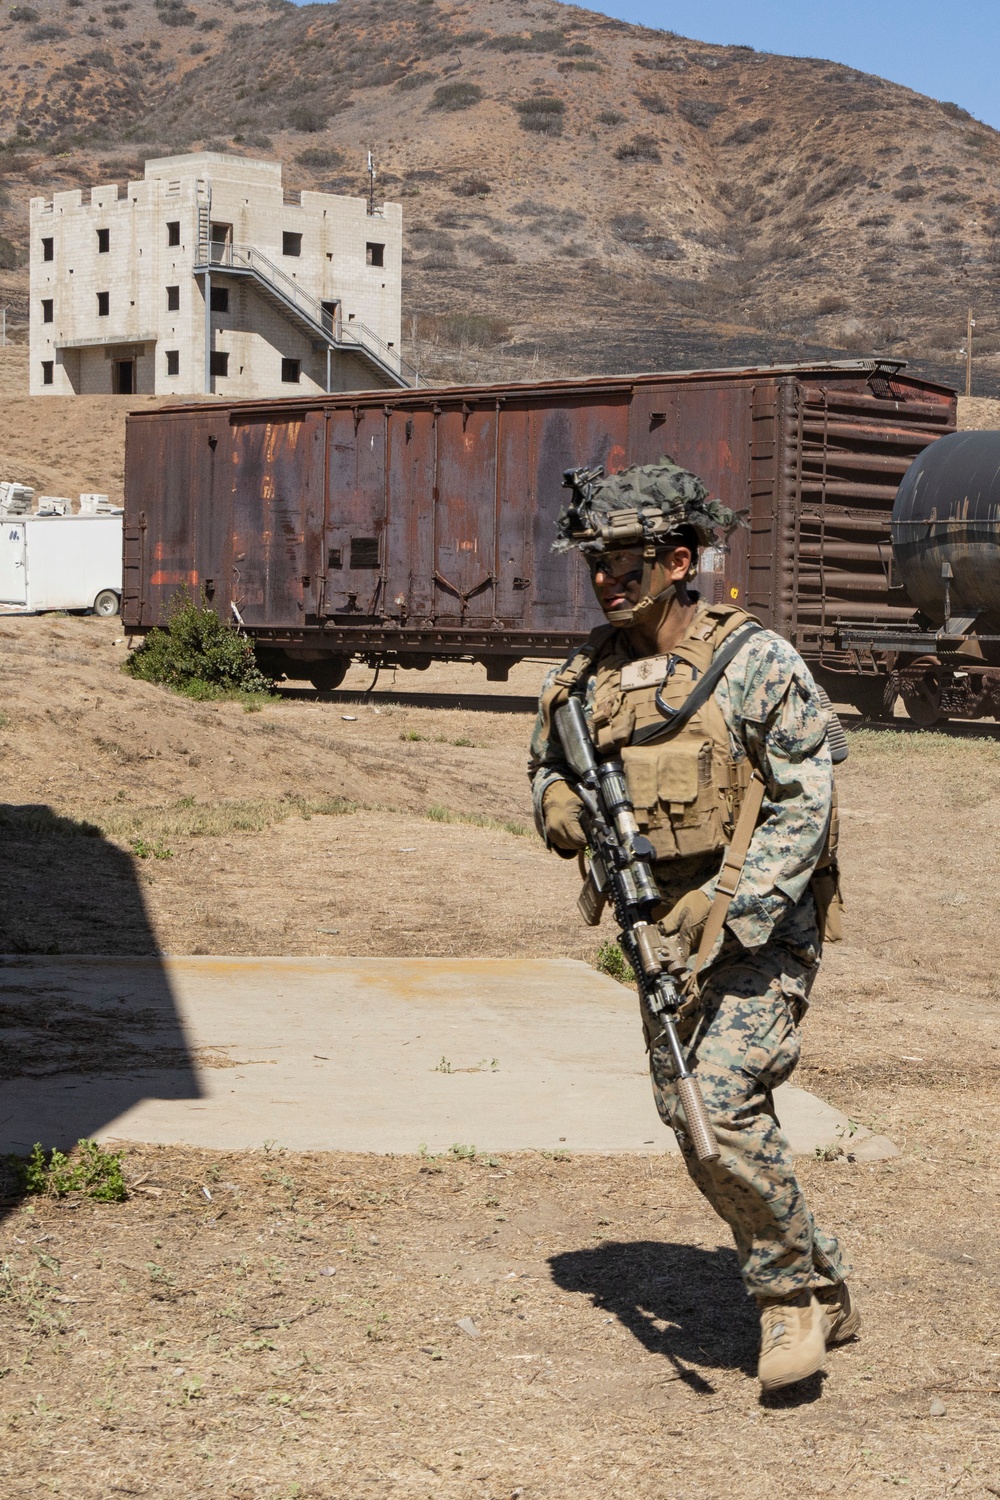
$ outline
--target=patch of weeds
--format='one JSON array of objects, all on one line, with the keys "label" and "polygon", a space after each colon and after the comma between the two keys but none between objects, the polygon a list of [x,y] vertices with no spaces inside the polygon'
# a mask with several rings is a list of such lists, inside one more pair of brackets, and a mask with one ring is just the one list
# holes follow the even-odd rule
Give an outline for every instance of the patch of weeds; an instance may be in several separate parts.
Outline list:
[{"label": "patch of weeds", "polygon": [[414,730],[405,730],[400,733],[399,738],[402,741],[417,742],[427,741],[429,737]]},{"label": "patch of weeds", "polygon": [[632,141],[624,143],[617,148],[614,154],[616,160],[627,163],[636,162],[646,162],[659,163],[662,159],[658,146],[654,138],[648,135],[641,134],[634,137]]},{"label": "patch of weeds", "polygon": [[597,123],[610,127],[616,126],[624,122],[626,118],[624,114],[616,110],[610,109],[599,112],[596,117]]},{"label": "patch of weeds", "polygon": [[474,83],[455,81],[440,86],[434,91],[429,108],[451,112],[467,109],[480,101],[483,97],[483,90]]},{"label": "patch of weeds", "polygon": [[77,1142],[77,1156],[71,1157],[56,1149],[47,1154],[40,1143],[36,1143],[28,1159],[8,1158],[18,1179],[21,1191],[28,1195],[42,1195],[61,1198],[72,1192],[81,1192],[100,1202],[121,1202],[128,1196],[119,1153],[105,1151],[94,1141],[83,1138]]},{"label": "patch of weeds", "polygon": [[442,1056],[439,1062],[432,1071],[448,1074],[453,1073],[452,1065],[449,1060]]},{"label": "patch of weeds", "polygon": [[295,815],[307,820],[315,816],[344,816],[360,810],[362,805],[339,797],[312,799],[298,797],[269,801],[240,800],[198,804],[192,797],[186,797],[160,808],[110,809],[102,816],[102,828],[94,831],[115,838],[150,841],[173,837],[217,837],[240,832],[260,832]]},{"label": "patch of weeds", "polygon": [[451,190],[456,196],[472,198],[486,198],[492,191],[492,187],[487,179],[476,176],[470,176],[465,178],[460,182],[452,186]]},{"label": "patch of weeds", "polygon": [[210,609],[203,595],[197,603],[187,589],[181,589],[172,597],[166,629],[154,629],[123,665],[122,670],[134,678],[165,686],[199,701],[233,698],[246,704],[270,700],[274,695],[272,682],[259,670],[252,643]]},{"label": "patch of weeds", "polygon": [[330,147],[312,147],[298,153],[294,159],[297,164],[305,167],[330,170],[342,166],[344,162],[344,155],[340,150]]},{"label": "patch of weeds", "polygon": [[158,860],[165,860],[173,857],[173,851],[160,841],[151,842],[140,836],[135,836],[130,841],[130,846],[135,856],[141,859],[154,858]]},{"label": "patch of weeds", "polygon": [[5,729],[9,727],[11,722],[9,715],[1,711],[0,712],[0,729]]},{"label": "patch of weeds", "polygon": [[566,108],[563,100],[553,96],[541,95],[516,103],[514,107],[522,129],[532,132],[550,135],[561,135],[563,128],[563,117]]},{"label": "patch of weeds", "polygon": [[0,809],[0,829],[17,836],[22,835],[71,838],[78,837],[101,837],[102,828],[88,821],[81,821],[55,813],[51,808],[43,805],[27,805],[18,807],[7,806]]},{"label": "patch of weeds", "polygon": [[608,975],[623,985],[633,985],[635,980],[632,968],[616,941],[607,938],[599,947],[592,966],[599,971]]},{"label": "patch of weeds", "polygon": [[446,1160],[476,1162],[494,1169],[500,1166],[499,1159],[491,1155],[484,1155],[478,1152],[475,1146],[454,1142],[445,1153],[430,1153],[426,1143],[421,1143],[418,1154],[423,1162],[433,1164],[421,1170],[432,1171],[442,1171],[440,1163]]},{"label": "patch of weeds", "polygon": [[522,824],[512,820],[500,820],[482,814],[455,812],[442,805],[434,804],[428,808],[426,816],[429,820],[442,823],[463,823],[490,830],[507,832],[515,836],[528,836],[528,829]]}]

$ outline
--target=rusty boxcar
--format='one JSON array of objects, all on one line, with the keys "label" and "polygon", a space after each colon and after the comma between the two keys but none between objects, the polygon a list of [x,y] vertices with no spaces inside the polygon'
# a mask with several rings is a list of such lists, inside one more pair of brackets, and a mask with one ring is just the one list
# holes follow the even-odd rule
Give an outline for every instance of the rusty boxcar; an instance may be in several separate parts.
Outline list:
[{"label": "rusty boxcar", "polygon": [[837,643],[843,621],[891,623],[912,611],[887,590],[888,527],[896,487],[911,461],[929,442],[955,428],[955,392],[906,375],[896,361],[851,362],[340,395],[225,404],[190,404],[130,415],[127,426],[123,617],[131,632],[164,623],[173,594],[184,585],[245,626],[268,669],[335,687],[352,656],[419,668],[438,658],[476,659],[496,681],[520,658],[561,656],[600,619],[582,563],[550,552],[564,468],[599,463],[611,471],[668,454],[697,473],[725,503],[748,512],[749,526],[703,556],[701,583],[711,597],[736,600],[789,638],[819,668],[850,673],[856,663]]}]

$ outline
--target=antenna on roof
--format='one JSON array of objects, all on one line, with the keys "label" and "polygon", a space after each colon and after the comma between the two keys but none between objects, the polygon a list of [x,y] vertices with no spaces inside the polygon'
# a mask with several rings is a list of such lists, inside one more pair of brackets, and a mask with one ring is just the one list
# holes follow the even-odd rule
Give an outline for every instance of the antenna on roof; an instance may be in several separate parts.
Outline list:
[{"label": "antenna on roof", "polygon": [[376,169],[372,151],[369,149],[367,155],[367,170],[369,178],[369,197],[368,212],[369,216],[374,216],[374,209]]}]

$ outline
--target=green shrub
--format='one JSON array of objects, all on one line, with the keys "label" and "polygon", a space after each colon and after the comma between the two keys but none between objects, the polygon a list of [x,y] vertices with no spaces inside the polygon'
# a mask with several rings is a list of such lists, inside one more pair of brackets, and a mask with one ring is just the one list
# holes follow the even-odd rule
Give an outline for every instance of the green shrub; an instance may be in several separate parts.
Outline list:
[{"label": "green shrub", "polygon": [[20,265],[20,256],[16,247],[9,238],[0,235],[0,270],[14,270]]},{"label": "green shrub", "polygon": [[601,943],[594,961],[594,967],[620,983],[626,985],[632,985],[635,981],[632,968],[619,946],[614,940],[608,939]]},{"label": "green shrub", "polygon": [[624,122],[626,116],[617,110],[603,110],[596,117],[597,122],[601,124],[609,127],[618,125]]},{"label": "green shrub", "polygon": [[432,97],[429,108],[452,112],[468,108],[479,102],[483,97],[483,91],[478,85],[466,82],[457,81],[437,87]]},{"label": "green shrub", "polygon": [[92,1140],[80,1139],[77,1147],[79,1154],[75,1160],[55,1148],[47,1155],[40,1143],[36,1143],[28,1160],[13,1162],[21,1191],[29,1195],[44,1195],[60,1198],[74,1191],[82,1192],[98,1201],[117,1202],[126,1200],[127,1190],[122,1170],[120,1154],[104,1151]]},{"label": "green shrub", "polygon": [[39,18],[38,12],[30,6],[18,5],[11,8],[9,15],[11,20],[17,22],[37,22]]},{"label": "green shrub", "polygon": [[181,590],[172,599],[167,629],[153,629],[141,645],[123,665],[123,671],[136,678],[169,687],[195,699],[230,697],[244,698],[254,694],[271,694],[274,684],[259,670],[252,643],[223,621],[203,600],[196,604],[186,590]]}]

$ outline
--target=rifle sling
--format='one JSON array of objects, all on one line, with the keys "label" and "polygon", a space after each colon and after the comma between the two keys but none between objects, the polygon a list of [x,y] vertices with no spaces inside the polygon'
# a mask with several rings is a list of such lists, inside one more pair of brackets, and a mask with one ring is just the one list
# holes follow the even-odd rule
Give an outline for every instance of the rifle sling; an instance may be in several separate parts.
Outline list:
[{"label": "rifle sling", "polygon": [[732,840],[728,848],[717,883],[715,896],[707,918],[692,971],[695,977],[711,952],[723,928],[729,907],[738,887],[765,793],[765,784],[758,771],[754,769],[745,795]]},{"label": "rifle sling", "polygon": [[[647,725],[635,732],[631,740],[631,744],[645,744],[670,737],[685,725],[710,696],[726,668],[738,652],[752,636],[764,628],[752,620],[740,627],[727,638],[713,656],[711,663],[681,707],[662,724]],[[657,706],[664,710],[657,693]]]}]

